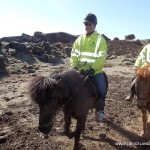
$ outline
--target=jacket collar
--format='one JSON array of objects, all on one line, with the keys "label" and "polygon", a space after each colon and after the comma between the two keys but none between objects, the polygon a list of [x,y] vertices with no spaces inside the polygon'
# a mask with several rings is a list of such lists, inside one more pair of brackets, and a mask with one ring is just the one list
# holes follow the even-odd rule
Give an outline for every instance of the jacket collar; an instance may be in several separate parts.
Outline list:
[{"label": "jacket collar", "polygon": [[99,34],[96,30],[94,31],[93,32],[89,34],[85,33],[85,34],[87,37],[95,34]]}]

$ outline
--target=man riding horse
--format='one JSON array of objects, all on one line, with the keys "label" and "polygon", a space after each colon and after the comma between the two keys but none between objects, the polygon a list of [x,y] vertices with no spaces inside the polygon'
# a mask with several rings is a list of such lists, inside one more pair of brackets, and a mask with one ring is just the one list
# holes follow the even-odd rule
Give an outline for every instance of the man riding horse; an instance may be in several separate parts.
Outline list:
[{"label": "man riding horse", "polygon": [[100,96],[100,97],[96,110],[96,117],[97,121],[101,121],[102,122],[107,121],[104,113],[105,101],[106,94],[107,92],[107,88],[104,74],[102,70],[103,67],[106,61],[107,53],[107,44],[105,38],[96,31],[95,30],[97,23],[97,18],[94,14],[90,13],[89,14],[88,13],[84,19],[84,22],[86,33],[78,37],[73,45],[72,51],[71,53],[71,57],[70,62],[71,60],[71,66],[76,69],[80,71],[81,74],[87,75],[91,75],[95,82],[99,92]]},{"label": "man riding horse", "polygon": [[[146,64],[150,64],[150,43],[146,45],[141,51],[135,63],[134,68],[135,72],[140,68],[146,65]],[[130,93],[126,98],[127,101],[132,101],[134,97],[135,93],[135,87],[136,77],[134,76],[132,80],[131,89],[130,88]]]}]

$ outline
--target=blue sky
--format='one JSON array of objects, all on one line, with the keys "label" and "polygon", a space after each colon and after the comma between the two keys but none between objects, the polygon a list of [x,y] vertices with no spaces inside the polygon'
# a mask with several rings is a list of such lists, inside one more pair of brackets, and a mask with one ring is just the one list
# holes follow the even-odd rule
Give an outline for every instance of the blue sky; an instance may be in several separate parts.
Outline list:
[{"label": "blue sky", "polygon": [[96,30],[102,34],[104,34],[108,37],[112,39],[117,36],[120,39],[124,39],[125,35],[131,34],[135,35],[136,39],[150,39],[150,0],[0,0],[0,38],[10,36],[19,36],[23,33],[30,34],[28,35],[33,35],[35,31],[40,31],[44,33],[61,32],[65,32],[76,35],[84,33],[85,29],[83,24],[83,20],[86,14],[90,12],[95,14],[98,20],[98,24]]}]

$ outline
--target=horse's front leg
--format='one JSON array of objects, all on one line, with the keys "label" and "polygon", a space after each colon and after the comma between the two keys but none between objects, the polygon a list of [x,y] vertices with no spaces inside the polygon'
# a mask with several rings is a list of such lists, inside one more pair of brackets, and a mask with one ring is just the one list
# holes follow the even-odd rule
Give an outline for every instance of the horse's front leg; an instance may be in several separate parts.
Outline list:
[{"label": "horse's front leg", "polygon": [[74,149],[72,150],[77,150],[78,148],[78,143],[80,138],[81,132],[85,129],[85,125],[86,117],[82,117],[84,118],[78,118],[77,120],[76,129],[74,133],[75,142],[74,145]]},{"label": "horse's front leg", "polygon": [[68,137],[70,138],[70,128],[71,120],[71,116],[70,115],[64,114],[64,123],[65,121],[64,128],[64,134]]},{"label": "horse's front leg", "polygon": [[147,111],[148,110],[145,109],[141,110],[142,114],[143,128],[143,135],[141,136],[146,137],[147,135],[147,122],[148,116]]}]

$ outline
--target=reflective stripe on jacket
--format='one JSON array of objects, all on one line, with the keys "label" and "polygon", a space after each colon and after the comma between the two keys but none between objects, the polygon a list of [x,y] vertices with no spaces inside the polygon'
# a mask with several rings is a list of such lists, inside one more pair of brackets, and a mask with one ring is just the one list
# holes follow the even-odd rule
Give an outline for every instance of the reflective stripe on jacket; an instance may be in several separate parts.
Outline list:
[{"label": "reflective stripe on jacket", "polygon": [[147,44],[141,51],[135,63],[134,67],[141,67],[145,64],[150,63],[150,44]]},{"label": "reflective stripe on jacket", "polygon": [[96,31],[89,36],[88,36],[85,34],[82,35],[77,38],[73,45],[72,52],[71,51],[71,56],[70,60],[72,68],[73,67],[77,67],[79,70],[83,69],[85,70],[91,67],[95,70],[95,74],[102,72],[102,69],[105,63],[107,55],[107,45],[106,41],[103,36],[102,36],[98,33]]}]

